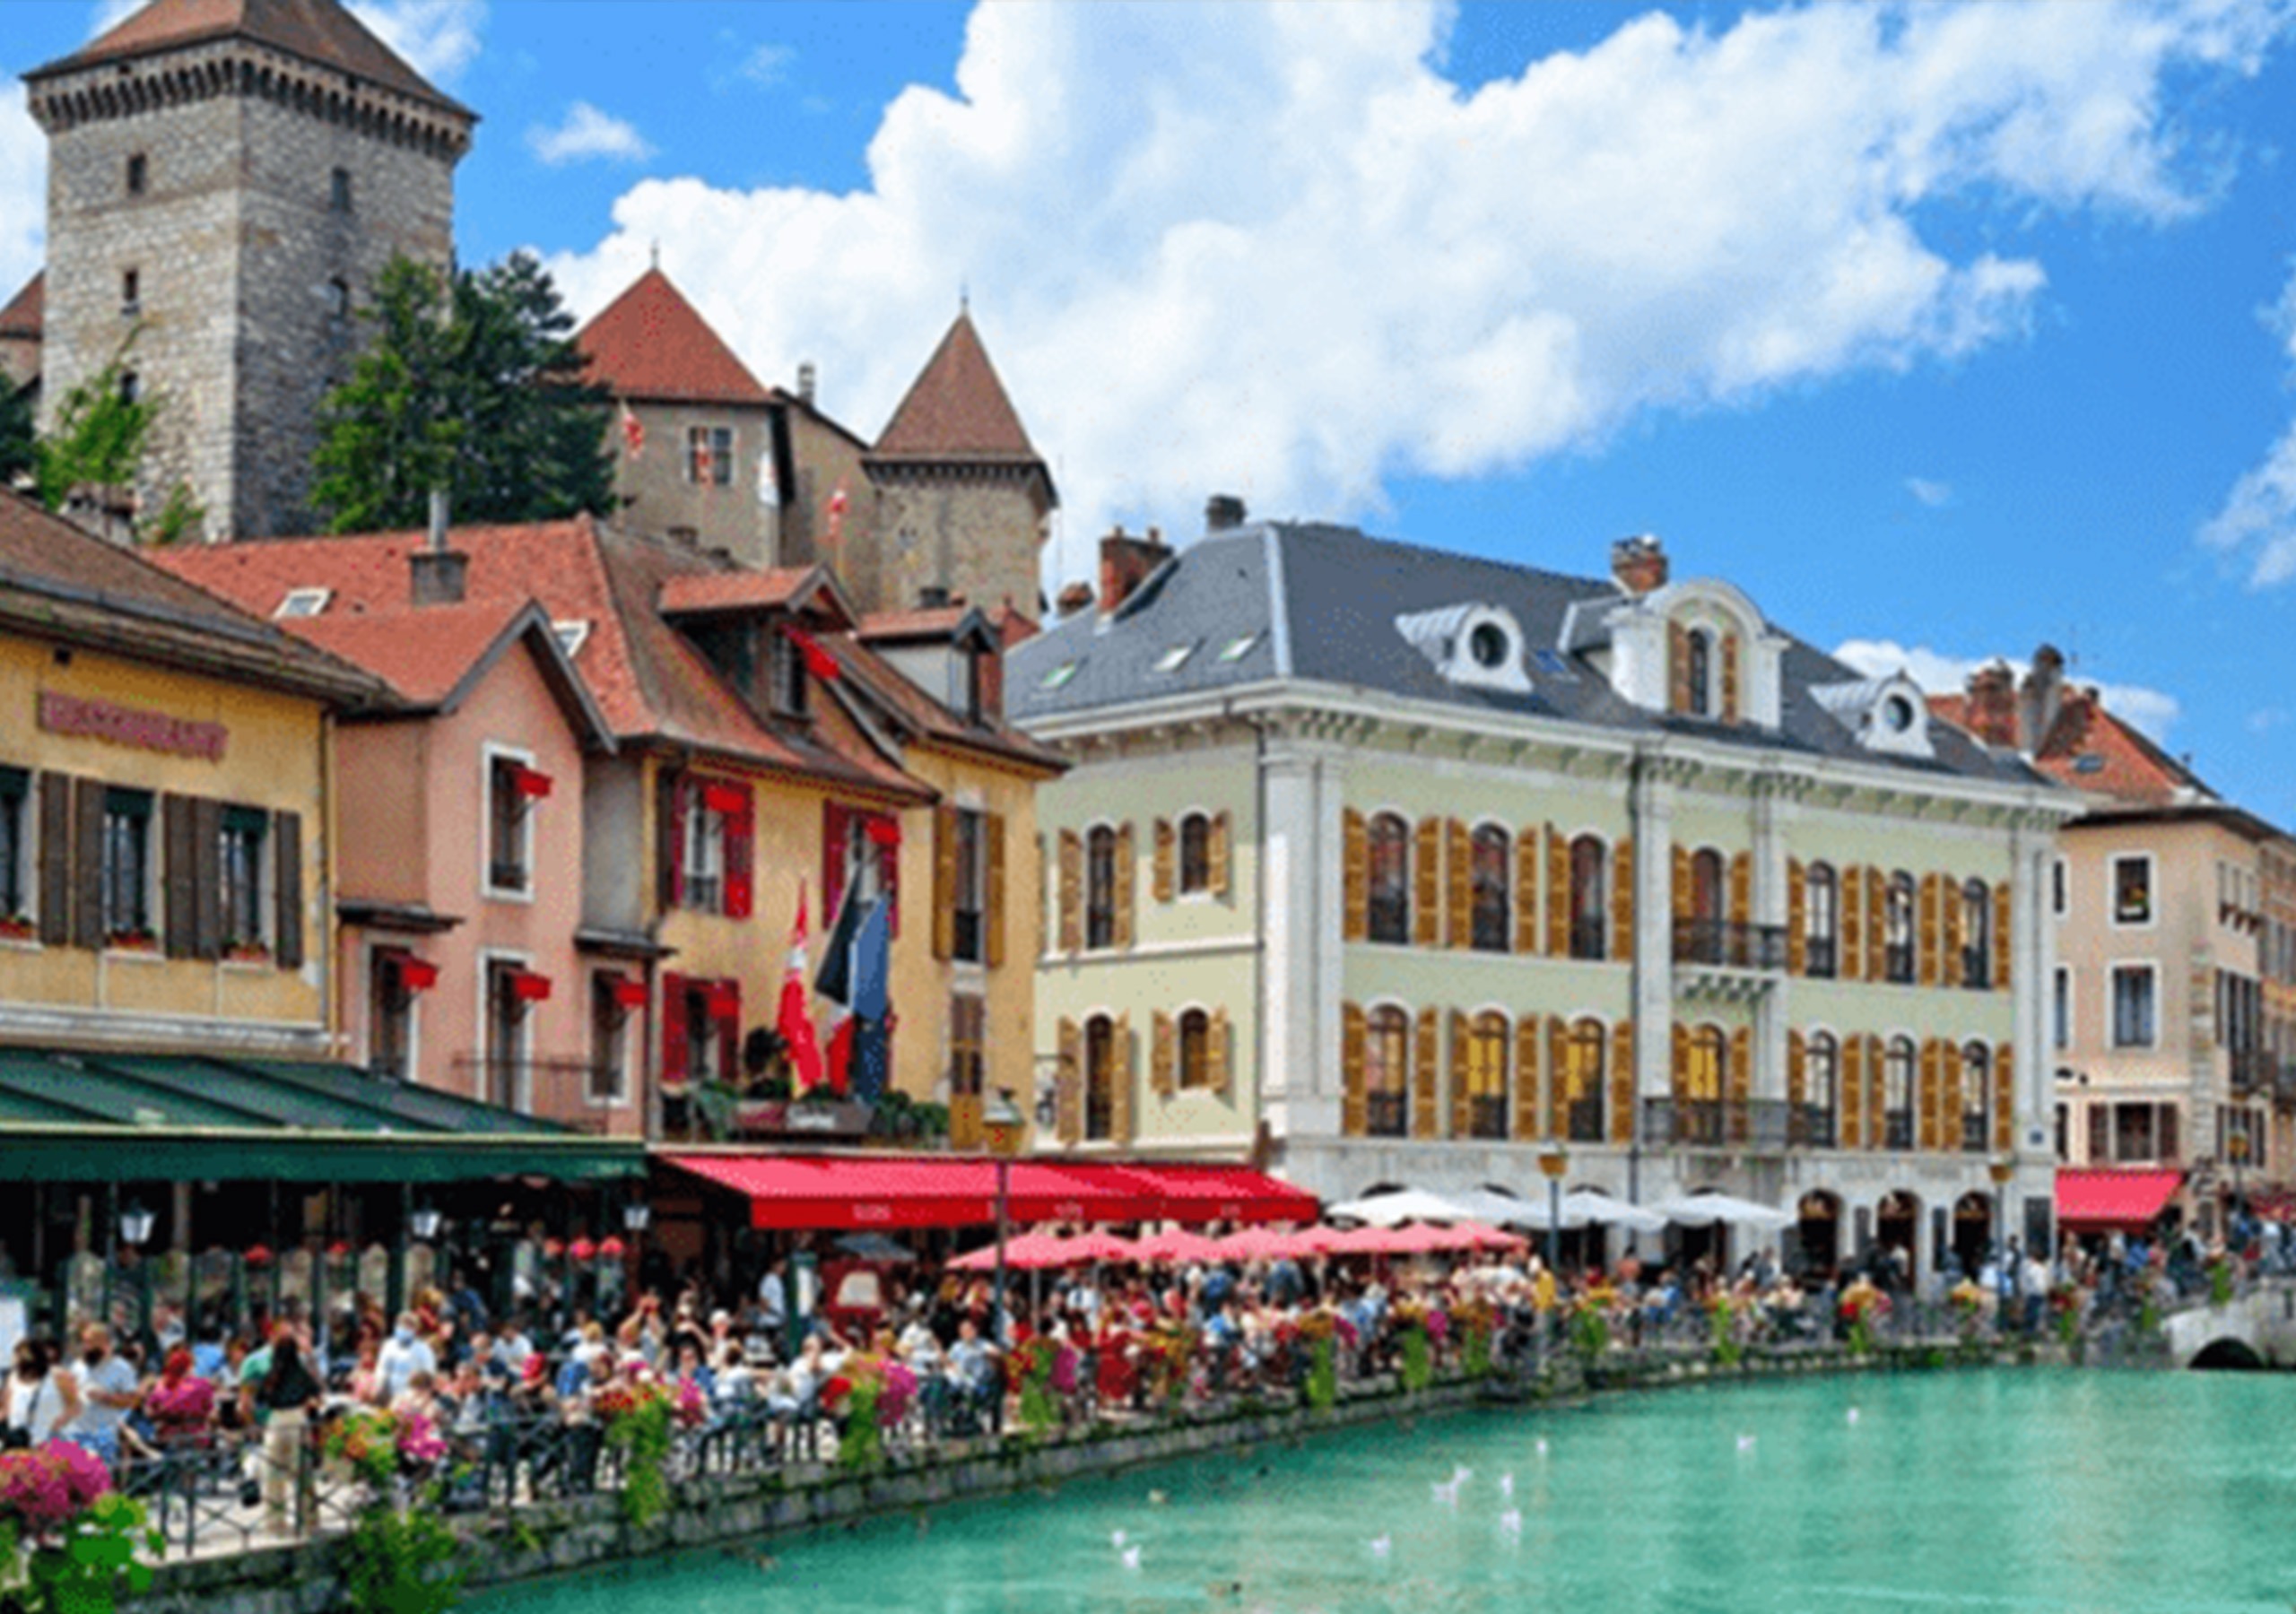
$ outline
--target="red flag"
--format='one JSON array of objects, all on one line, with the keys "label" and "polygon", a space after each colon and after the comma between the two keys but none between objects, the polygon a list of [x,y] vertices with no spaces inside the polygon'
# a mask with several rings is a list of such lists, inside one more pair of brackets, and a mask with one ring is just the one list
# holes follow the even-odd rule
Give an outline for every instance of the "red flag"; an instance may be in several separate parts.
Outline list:
[{"label": "red flag", "polygon": [[641,457],[645,442],[645,431],[642,424],[626,401],[622,405],[621,418],[621,428],[628,457],[635,460]]},{"label": "red flag", "polygon": [[791,938],[790,950],[778,1003],[777,1028],[788,1052],[795,1091],[801,1097],[821,1087],[824,1081],[823,1063],[807,1004],[806,964],[805,951],[808,923],[805,887],[801,878],[799,897]]},{"label": "red flag", "polygon": [[712,482],[714,476],[714,454],[705,438],[695,445],[693,482],[707,486]]},{"label": "red flag", "polygon": [[829,527],[828,542],[832,547],[840,541],[843,519],[848,506],[848,486],[845,479],[840,479],[828,503]]},{"label": "red flag", "polygon": [[797,646],[812,676],[826,681],[839,678],[841,670],[840,664],[831,653],[808,633],[793,626],[784,630]]}]

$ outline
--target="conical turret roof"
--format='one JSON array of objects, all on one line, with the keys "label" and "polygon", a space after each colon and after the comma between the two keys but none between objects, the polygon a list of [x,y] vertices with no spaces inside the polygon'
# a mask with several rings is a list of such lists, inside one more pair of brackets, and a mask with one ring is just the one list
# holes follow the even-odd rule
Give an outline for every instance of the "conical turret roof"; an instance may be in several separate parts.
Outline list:
[{"label": "conical turret roof", "polygon": [[969,312],[961,312],[892,415],[874,449],[876,458],[931,461],[994,461],[1042,464],[987,355]]}]

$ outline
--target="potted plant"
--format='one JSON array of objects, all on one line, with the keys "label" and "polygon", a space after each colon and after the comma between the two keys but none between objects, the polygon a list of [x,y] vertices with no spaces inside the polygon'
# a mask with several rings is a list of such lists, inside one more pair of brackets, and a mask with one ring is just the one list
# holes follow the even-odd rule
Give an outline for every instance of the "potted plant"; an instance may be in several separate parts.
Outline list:
[{"label": "potted plant", "polygon": [[31,941],[36,939],[37,928],[34,921],[28,914],[18,912],[0,918],[0,940],[21,941]]}]

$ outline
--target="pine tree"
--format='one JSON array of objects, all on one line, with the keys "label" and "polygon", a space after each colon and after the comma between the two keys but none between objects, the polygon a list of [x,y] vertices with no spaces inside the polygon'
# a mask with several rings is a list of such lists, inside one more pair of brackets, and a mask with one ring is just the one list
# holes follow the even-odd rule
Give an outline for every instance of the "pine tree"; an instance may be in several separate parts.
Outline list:
[{"label": "pine tree", "polygon": [[611,410],[605,388],[583,380],[587,360],[571,340],[574,323],[549,275],[531,255],[516,254],[499,265],[448,276],[402,257],[387,266],[378,281],[369,318],[376,334],[346,384],[330,395],[323,408],[314,499],[335,533],[409,527],[422,524],[431,487],[446,487],[457,521],[501,523],[554,518],[611,508],[612,464],[604,438]]}]

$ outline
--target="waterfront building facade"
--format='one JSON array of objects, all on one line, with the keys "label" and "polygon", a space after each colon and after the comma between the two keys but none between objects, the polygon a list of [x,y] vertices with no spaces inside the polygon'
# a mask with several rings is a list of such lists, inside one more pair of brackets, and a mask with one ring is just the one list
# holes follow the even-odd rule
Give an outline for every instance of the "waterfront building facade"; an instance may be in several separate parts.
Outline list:
[{"label": "waterfront building facade", "polygon": [[1784,1244],[1818,1266],[1894,1245],[1922,1270],[1980,1253],[2007,1198],[2012,1232],[2048,1243],[2052,1182],[2040,1016],[2050,938],[2039,909],[2063,797],[2019,759],[1995,756],[1929,714],[1909,678],[1866,679],[1779,629],[1727,581],[1673,578],[1655,542],[1618,545],[1612,578],[1573,577],[1298,524],[1245,524],[1235,500],[1214,499],[1207,535],[1179,552],[1118,534],[1103,542],[1097,597],[1013,653],[1011,705],[1026,727],[1076,765],[1039,799],[1048,876],[1037,1012],[1040,1113],[1058,1147],[1080,1152],[1254,1155],[1329,1199],[1387,1184],[1541,1193],[1540,1152],[1565,1144],[1569,1183],[1646,1202],[1712,1186],[1801,1210]]}]

